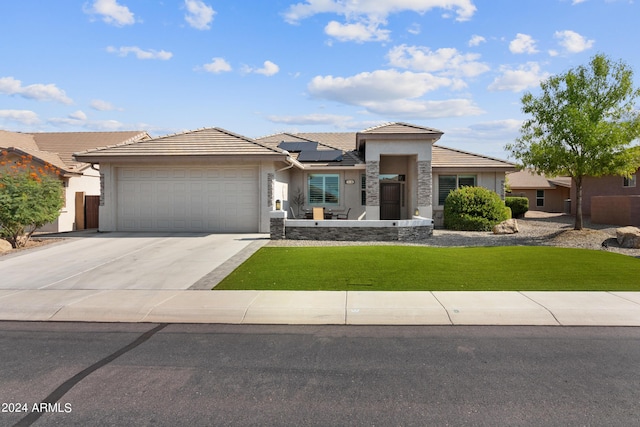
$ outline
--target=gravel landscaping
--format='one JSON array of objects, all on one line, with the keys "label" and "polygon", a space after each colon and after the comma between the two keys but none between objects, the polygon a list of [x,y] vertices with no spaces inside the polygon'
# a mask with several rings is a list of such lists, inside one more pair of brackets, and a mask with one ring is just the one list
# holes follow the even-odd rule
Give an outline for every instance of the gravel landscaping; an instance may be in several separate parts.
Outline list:
[{"label": "gravel landscaping", "polygon": [[[523,219],[518,219],[519,232],[512,235],[495,235],[490,232],[467,232],[438,229],[434,230],[433,236],[423,242],[410,244],[417,245],[439,247],[462,246],[550,246],[599,250],[605,250],[640,258],[640,249],[628,249],[619,247],[616,240],[616,230],[619,226],[590,223],[589,218],[585,217],[583,224],[585,229],[579,231],[573,230],[574,224],[574,217],[562,214],[552,214],[541,212],[529,211]],[[326,246],[349,245],[407,245],[410,243],[388,242],[353,242],[289,240],[269,241],[268,246]]]}]

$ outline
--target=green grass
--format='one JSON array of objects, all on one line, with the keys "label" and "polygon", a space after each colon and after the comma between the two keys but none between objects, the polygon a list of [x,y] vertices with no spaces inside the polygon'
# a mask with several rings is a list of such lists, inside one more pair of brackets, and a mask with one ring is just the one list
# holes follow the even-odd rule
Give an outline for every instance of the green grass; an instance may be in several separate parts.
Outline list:
[{"label": "green grass", "polygon": [[345,246],[341,247],[263,247],[221,282],[214,290],[297,290],[450,291],[640,291],[640,259],[603,251],[547,247],[488,247],[442,248],[407,246]]}]

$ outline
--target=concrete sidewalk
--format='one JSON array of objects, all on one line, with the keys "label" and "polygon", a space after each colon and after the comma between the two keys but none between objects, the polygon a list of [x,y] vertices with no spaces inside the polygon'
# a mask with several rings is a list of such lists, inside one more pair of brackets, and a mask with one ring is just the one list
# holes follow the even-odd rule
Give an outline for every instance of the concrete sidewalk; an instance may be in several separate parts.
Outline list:
[{"label": "concrete sidewalk", "polygon": [[41,290],[0,290],[0,320],[49,321],[207,323],[246,324],[323,324],[374,325],[552,325],[575,326],[640,326],[640,292],[430,292],[304,291],[218,291],[196,290],[100,290],[45,289]]}]

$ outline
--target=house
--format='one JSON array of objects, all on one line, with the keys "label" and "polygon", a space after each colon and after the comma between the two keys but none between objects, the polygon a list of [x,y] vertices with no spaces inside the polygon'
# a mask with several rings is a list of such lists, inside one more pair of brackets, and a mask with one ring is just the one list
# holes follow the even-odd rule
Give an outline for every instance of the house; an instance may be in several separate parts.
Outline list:
[{"label": "house", "polygon": [[240,232],[270,232],[270,215],[279,200],[281,208],[298,216],[314,207],[323,207],[333,215],[340,214],[351,219],[405,219],[417,214],[442,222],[443,200],[451,190],[464,185],[484,186],[503,195],[505,172],[516,170],[514,164],[500,160],[434,145],[444,133],[436,129],[403,123],[390,123],[355,133],[284,133],[253,139],[219,128],[208,128],[76,153],[77,161],[100,165],[101,180],[104,184],[100,205],[100,230]]},{"label": "house", "polygon": [[[637,182],[640,175],[640,168],[629,178],[620,176],[587,177],[583,179],[582,202],[583,215],[591,217],[591,222],[596,223],[619,225],[629,225],[640,226],[640,187]],[[576,191],[575,184],[571,189],[571,198],[575,201]],[[576,207],[572,205],[572,214],[576,213]]]},{"label": "house", "polygon": [[140,131],[116,132],[83,132],[61,133],[23,133],[0,130],[0,148],[6,151],[9,161],[17,160],[25,156],[30,156],[34,164],[41,165],[49,164],[56,168],[63,183],[65,196],[64,206],[58,219],[53,223],[45,225],[39,231],[62,232],[88,228],[97,228],[97,208],[95,216],[86,211],[92,200],[89,196],[99,197],[100,193],[99,171],[89,163],[77,161],[73,156],[74,152],[92,149],[102,146],[126,143],[151,138],[146,132]]},{"label": "house", "polygon": [[506,195],[517,197],[526,197],[529,201],[529,210],[534,211],[553,212],[570,213],[570,191],[572,183],[570,177],[555,177],[551,178],[547,177],[543,174],[538,174],[533,171],[527,170],[520,171],[507,174],[508,187],[511,191]]}]

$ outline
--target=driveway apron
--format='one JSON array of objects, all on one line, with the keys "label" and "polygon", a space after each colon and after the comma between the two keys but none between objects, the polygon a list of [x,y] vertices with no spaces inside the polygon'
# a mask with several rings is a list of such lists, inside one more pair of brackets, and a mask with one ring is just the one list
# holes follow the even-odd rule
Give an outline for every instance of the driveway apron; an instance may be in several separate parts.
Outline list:
[{"label": "driveway apron", "polygon": [[63,243],[6,257],[0,257],[0,289],[97,289],[101,290],[116,289],[139,289],[172,290],[187,289],[199,279],[216,268],[255,240],[266,239],[262,234],[233,234],[117,233],[97,234],[74,239]]}]

